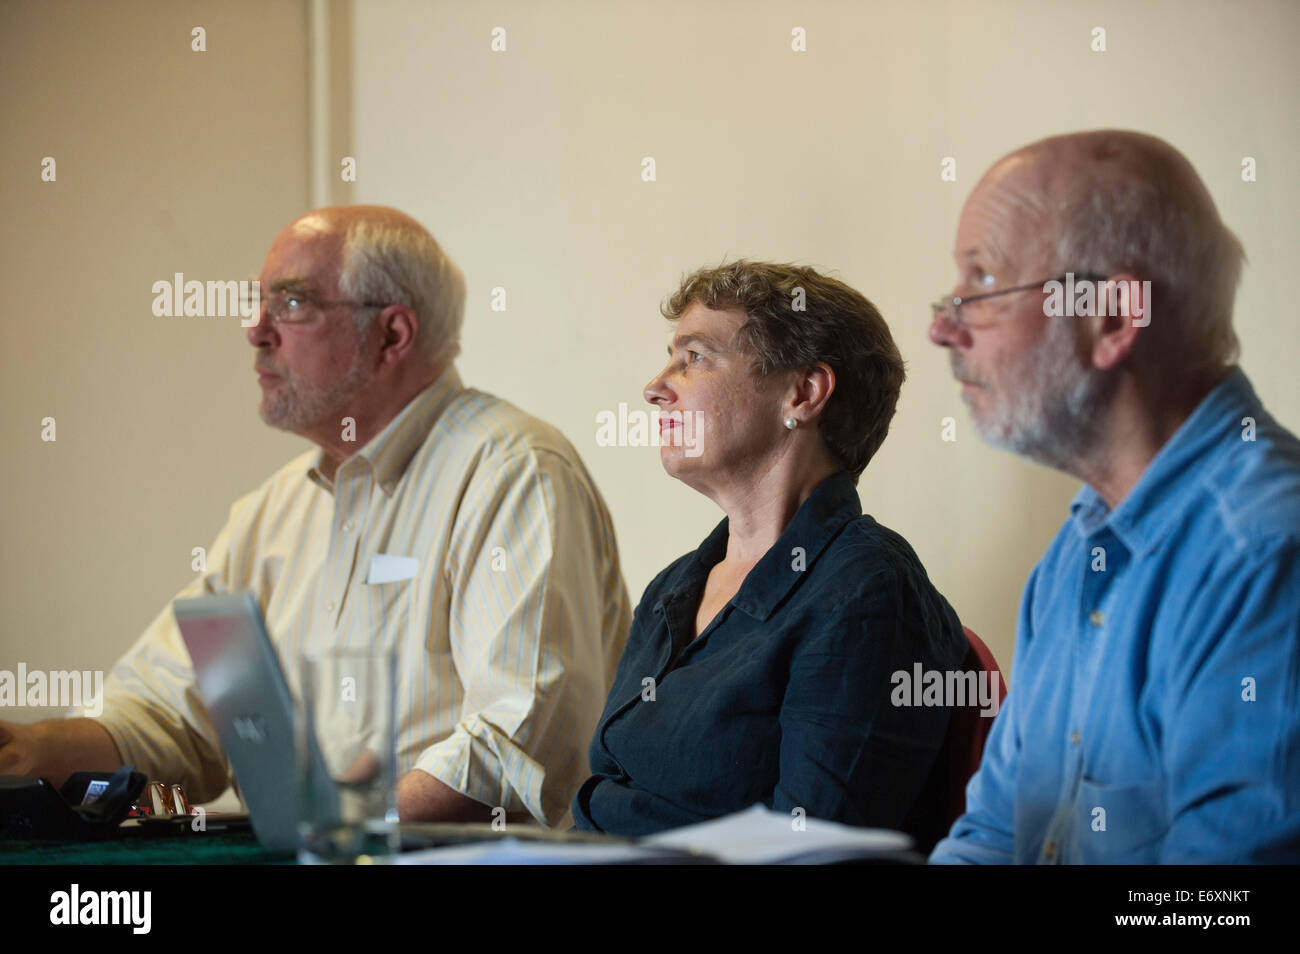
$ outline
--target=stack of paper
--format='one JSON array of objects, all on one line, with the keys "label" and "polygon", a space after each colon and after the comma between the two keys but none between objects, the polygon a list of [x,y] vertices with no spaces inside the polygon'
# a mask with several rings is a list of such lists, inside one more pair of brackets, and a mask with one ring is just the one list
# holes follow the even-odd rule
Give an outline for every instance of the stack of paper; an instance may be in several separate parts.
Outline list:
[{"label": "stack of paper", "polygon": [[479,842],[408,852],[394,859],[397,864],[653,864],[672,863],[777,864],[825,864],[850,861],[915,862],[923,860],[912,852],[912,840],[905,834],[888,830],[859,828],[822,820],[797,818],[758,805],[726,817],[668,831],[633,842],[617,839],[594,843],[588,834],[581,840],[567,841],[551,832],[545,841],[499,835]]}]

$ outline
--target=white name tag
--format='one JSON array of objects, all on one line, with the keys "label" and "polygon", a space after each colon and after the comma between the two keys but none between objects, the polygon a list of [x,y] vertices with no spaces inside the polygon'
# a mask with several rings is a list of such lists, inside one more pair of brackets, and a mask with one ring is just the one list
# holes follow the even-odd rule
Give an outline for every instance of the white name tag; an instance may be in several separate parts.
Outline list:
[{"label": "white name tag", "polygon": [[415,577],[418,571],[419,563],[418,559],[410,557],[378,554],[372,558],[366,583],[371,585],[387,583],[410,579]]}]

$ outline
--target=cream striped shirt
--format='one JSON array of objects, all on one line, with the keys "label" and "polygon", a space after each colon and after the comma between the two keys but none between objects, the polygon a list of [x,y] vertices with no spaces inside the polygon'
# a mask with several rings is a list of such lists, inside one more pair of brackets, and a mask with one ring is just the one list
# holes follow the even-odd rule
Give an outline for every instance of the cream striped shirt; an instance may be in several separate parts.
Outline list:
[{"label": "cream striped shirt", "polygon": [[[463,386],[454,366],[402,410],[381,433],[340,466],[332,481],[323,477],[319,451],[306,452],[238,502],[207,555],[207,569],[177,596],[249,590],[255,594],[296,696],[300,653],[324,646],[359,647],[375,643],[395,647],[398,661],[396,742],[399,775],[417,767],[483,804],[528,813],[545,824],[567,826],[569,801],[588,772],[587,749],[629,630],[630,613],[610,516],[576,451],[556,429],[498,398]],[[195,801],[216,797],[232,778],[218,738],[197,694],[192,668],[169,605],[116,665],[106,682],[102,721],[125,759],[158,780],[182,783]],[[368,585],[368,570],[375,555],[414,557],[420,563],[412,579]]]}]

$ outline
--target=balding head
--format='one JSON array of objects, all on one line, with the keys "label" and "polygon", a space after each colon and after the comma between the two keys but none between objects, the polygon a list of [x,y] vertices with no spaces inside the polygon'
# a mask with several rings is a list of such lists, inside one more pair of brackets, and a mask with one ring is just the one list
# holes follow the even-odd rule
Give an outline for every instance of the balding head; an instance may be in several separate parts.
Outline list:
[{"label": "balding head", "polygon": [[393,229],[403,229],[428,234],[422,225],[409,215],[391,207],[374,205],[326,206],[306,213],[293,221],[286,229],[301,237],[306,237],[316,234],[345,236],[351,226],[360,223],[368,223]]},{"label": "balding head", "polygon": [[1245,257],[1241,245],[1224,224],[1207,189],[1187,158],[1157,137],[1128,131],[1102,130],[1047,138],[1023,147],[996,162],[974,192],[998,199],[992,206],[1001,209],[1008,242],[1029,232],[1050,273],[1128,274],[1151,282],[1150,326],[1134,351],[1135,362],[1158,363],[1172,371],[1197,374],[1224,368],[1235,361],[1239,347],[1232,326],[1233,302]]},{"label": "balding head", "polygon": [[1093,191],[1116,191],[1138,182],[1167,190],[1172,194],[1184,194],[1187,203],[1201,206],[1204,212],[1216,215],[1212,201],[1198,175],[1184,156],[1163,140],[1137,132],[1114,130],[1100,130],[1049,137],[1019,148],[994,164],[983,179],[992,181],[1009,177],[1047,202],[1069,196],[1079,185],[1085,184]]},{"label": "balding head", "polygon": [[[463,276],[432,236],[416,219],[392,207],[372,205],[320,207],[297,218],[280,235],[311,243],[322,257],[333,256],[339,295],[355,301],[387,302],[411,306],[420,324],[416,345],[420,357],[432,366],[440,366],[457,357],[466,290]],[[376,316],[374,311],[356,312],[358,329],[365,331]]]}]

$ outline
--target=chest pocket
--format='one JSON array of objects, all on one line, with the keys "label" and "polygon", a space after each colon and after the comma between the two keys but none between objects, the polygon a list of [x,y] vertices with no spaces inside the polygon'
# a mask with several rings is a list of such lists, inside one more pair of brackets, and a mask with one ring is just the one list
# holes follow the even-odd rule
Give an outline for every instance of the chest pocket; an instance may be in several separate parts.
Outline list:
[{"label": "chest pocket", "polygon": [[1159,854],[1169,826],[1163,780],[1159,779],[1135,785],[1108,785],[1085,778],[1081,780],[1075,808],[1077,855],[1080,862],[1094,864],[1154,864],[1159,862]]},{"label": "chest pocket", "polygon": [[371,646],[395,649],[400,656],[407,643],[406,637],[409,621],[414,579],[408,579],[386,583],[358,585],[353,593],[346,645],[357,647]]}]

